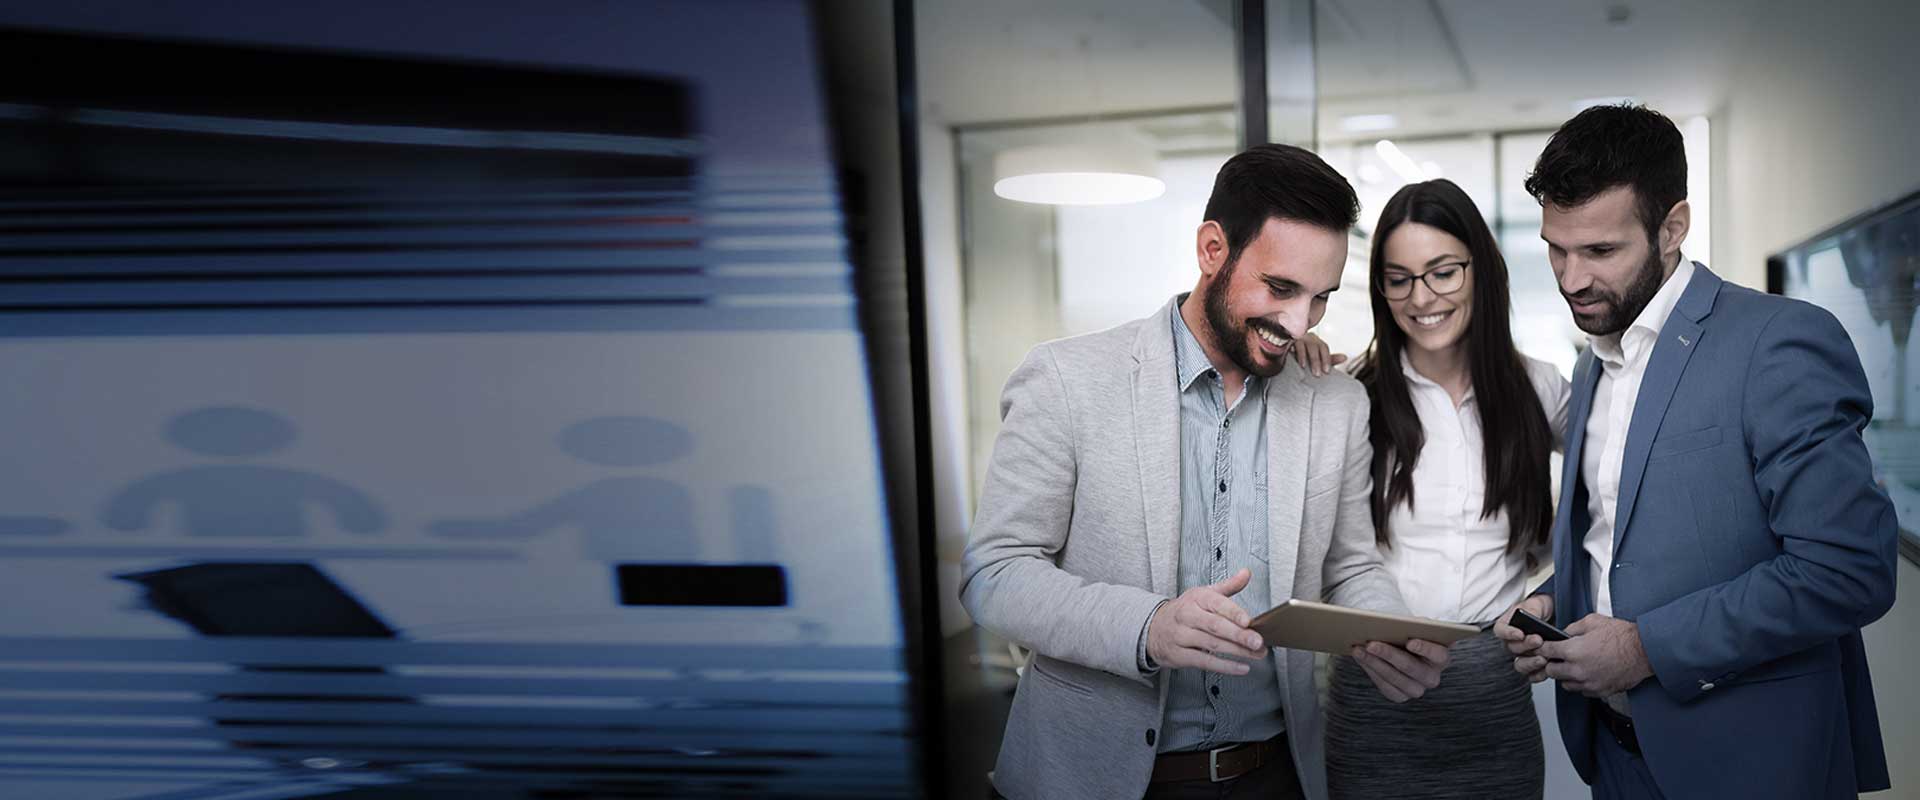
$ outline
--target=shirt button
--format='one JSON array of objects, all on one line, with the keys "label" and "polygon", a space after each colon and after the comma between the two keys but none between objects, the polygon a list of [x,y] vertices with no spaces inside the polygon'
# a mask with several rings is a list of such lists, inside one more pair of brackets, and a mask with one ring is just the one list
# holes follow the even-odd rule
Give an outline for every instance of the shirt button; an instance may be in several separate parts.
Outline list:
[{"label": "shirt button", "polygon": [[1227,491],[1227,483],[1223,480],[1219,482],[1219,492],[1223,492]]},{"label": "shirt button", "polygon": [[1210,687],[1210,693],[1217,698],[1220,694],[1220,690],[1217,685]]},{"label": "shirt button", "polygon": [[1217,547],[1215,551],[1215,557],[1217,561],[1223,557],[1223,553],[1222,549]]},{"label": "shirt button", "polygon": [[1701,685],[1702,691],[1709,691],[1715,688],[1715,684],[1711,682],[1706,682]]},{"label": "shirt button", "polygon": [[1154,745],[1156,740],[1156,734],[1154,729],[1147,729],[1145,732],[1145,741],[1150,746]]}]

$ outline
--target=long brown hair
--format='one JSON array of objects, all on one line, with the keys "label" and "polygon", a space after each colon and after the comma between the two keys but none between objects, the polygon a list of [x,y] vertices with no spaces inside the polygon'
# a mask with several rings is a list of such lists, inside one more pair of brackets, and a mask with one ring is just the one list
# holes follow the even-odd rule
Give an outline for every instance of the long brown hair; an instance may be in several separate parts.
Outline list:
[{"label": "long brown hair", "polygon": [[1506,509],[1510,528],[1508,547],[1511,551],[1546,542],[1552,522],[1548,459],[1553,441],[1547,417],[1512,338],[1508,271],[1487,224],[1467,194],[1451,181],[1440,179],[1405,186],[1388,201],[1374,230],[1369,271],[1375,336],[1354,374],[1367,388],[1370,400],[1373,485],[1371,503],[1377,542],[1390,546],[1389,511],[1401,503],[1415,503],[1412,475],[1425,442],[1424,430],[1412,402],[1401,362],[1408,338],[1394,319],[1384,293],[1385,245],[1394,230],[1408,222],[1427,225],[1452,235],[1468,246],[1468,279],[1474,281],[1472,315],[1464,340],[1478,412],[1482,423],[1485,487],[1482,520]]}]

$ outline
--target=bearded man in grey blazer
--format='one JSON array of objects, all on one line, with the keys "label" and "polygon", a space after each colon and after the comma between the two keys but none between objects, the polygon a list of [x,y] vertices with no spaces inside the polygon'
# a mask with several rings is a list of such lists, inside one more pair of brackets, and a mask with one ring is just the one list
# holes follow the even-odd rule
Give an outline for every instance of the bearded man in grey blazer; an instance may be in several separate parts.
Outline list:
[{"label": "bearded man in grey blazer", "polygon": [[[962,600],[976,622],[1034,651],[1019,684],[994,774],[995,788],[1009,798],[1325,797],[1324,752],[1312,653],[1270,648],[1247,625],[1253,615],[1291,597],[1405,614],[1397,588],[1379,562],[1370,512],[1369,401],[1361,385],[1338,371],[1320,377],[1288,364],[1296,338],[1318,323],[1342,273],[1359,204],[1349,183],[1311,152],[1284,145],[1258,145],[1233,157],[1221,168],[1196,239],[1199,283],[1144,320],[1035,347],[1005,385],[999,433],[964,558]],[[1375,641],[1351,653],[1387,698],[1402,702],[1435,687],[1448,660],[1446,647],[1417,640],[1402,648]]]}]

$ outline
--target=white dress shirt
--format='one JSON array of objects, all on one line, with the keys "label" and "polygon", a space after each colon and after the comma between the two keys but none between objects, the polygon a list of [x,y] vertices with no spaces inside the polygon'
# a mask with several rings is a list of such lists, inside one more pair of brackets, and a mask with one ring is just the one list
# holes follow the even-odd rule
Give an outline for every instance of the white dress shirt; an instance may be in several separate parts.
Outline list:
[{"label": "white dress shirt", "polygon": [[[1441,620],[1470,623],[1490,621],[1523,598],[1530,565],[1551,561],[1549,544],[1518,552],[1508,550],[1509,518],[1504,508],[1487,519],[1481,517],[1486,491],[1481,416],[1471,387],[1457,408],[1446,389],[1412,369],[1403,355],[1401,366],[1426,440],[1412,473],[1413,504],[1401,503],[1388,512],[1389,545],[1379,548],[1386,567],[1395,579],[1412,614]],[[1527,372],[1552,431],[1555,451],[1563,450],[1571,386],[1551,364],[1522,356]]]},{"label": "white dress shirt", "polygon": [[1625,332],[1592,338],[1589,345],[1602,366],[1587,423],[1580,474],[1587,489],[1590,524],[1583,543],[1589,558],[1589,578],[1594,594],[1594,609],[1598,614],[1613,616],[1609,580],[1612,568],[1616,509],[1619,497],[1624,449],[1638,393],[1657,338],[1696,270],[1683,256],[1674,272]]}]

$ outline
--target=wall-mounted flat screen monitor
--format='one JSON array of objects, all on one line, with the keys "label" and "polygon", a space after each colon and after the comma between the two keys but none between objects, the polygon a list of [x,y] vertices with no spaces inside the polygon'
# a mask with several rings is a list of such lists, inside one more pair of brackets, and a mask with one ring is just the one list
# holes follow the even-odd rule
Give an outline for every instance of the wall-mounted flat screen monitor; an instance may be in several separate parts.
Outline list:
[{"label": "wall-mounted flat screen monitor", "polygon": [[1901,529],[1903,554],[1920,564],[1920,349],[1912,342],[1916,321],[1920,319],[1920,196],[1918,192],[1823,231],[1769,258],[1768,290],[1817,304],[1834,313],[1852,339],[1868,379],[1875,408],[1864,436],[1873,459],[1875,476],[1893,500]]}]

